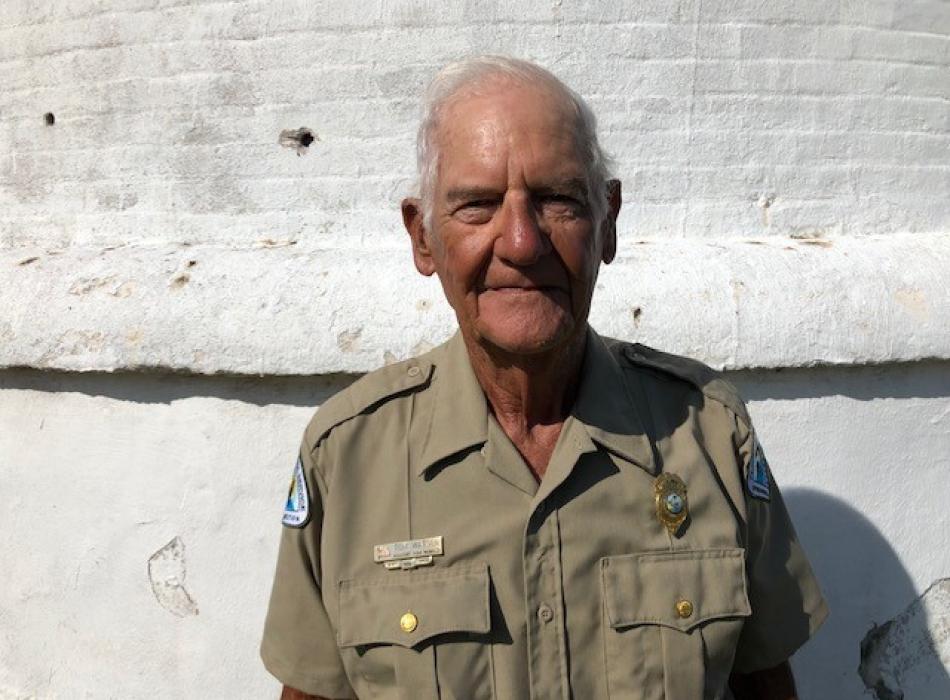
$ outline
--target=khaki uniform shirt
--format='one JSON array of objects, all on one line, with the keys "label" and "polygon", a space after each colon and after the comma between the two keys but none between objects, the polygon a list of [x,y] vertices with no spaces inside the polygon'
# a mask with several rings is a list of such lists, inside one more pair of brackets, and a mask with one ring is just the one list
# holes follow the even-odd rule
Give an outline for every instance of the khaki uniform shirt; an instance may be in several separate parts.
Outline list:
[{"label": "khaki uniform shirt", "polygon": [[[306,430],[285,523],[261,651],[266,667],[287,686],[327,697],[480,699],[677,699],[730,698],[726,683],[732,669],[745,672],[779,665],[809,638],[828,612],[757,443],[745,409],[732,386],[701,363],[602,338],[590,332],[576,401],[540,485],[492,415],[459,336],[423,356],[370,373],[324,404]],[[660,473],[675,473],[686,484],[686,520],[674,535],[660,522],[653,484]],[[442,553],[391,569],[373,559],[376,545],[442,536]]]}]

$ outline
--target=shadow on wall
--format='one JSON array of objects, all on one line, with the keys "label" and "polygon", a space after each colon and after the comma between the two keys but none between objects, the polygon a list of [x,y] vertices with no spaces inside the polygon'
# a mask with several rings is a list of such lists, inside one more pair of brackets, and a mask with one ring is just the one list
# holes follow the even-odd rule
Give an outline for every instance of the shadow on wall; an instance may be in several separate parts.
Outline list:
[{"label": "shadow on wall", "polygon": [[867,401],[885,398],[942,398],[950,395],[950,372],[945,361],[923,361],[921,362],[863,366],[822,366],[776,369],[732,370],[725,373],[728,379],[736,384],[747,401],[786,400],[832,396],[842,396],[861,401]]},{"label": "shadow on wall", "polygon": [[[879,700],[943,700],[950,698],[950,676],[940,662],[935,647],[948,644],[947,640],[935,639],[931,631],[940,623],[928,619],[919,603],[913,605],[918,593],[894,550],[867,518],[843,501],[816,490],[791,488],[783,494],[799,535],[820,582],[831,613],[823,628],[795,657],[795,665],[810,672],[797,674],[801,695],[805,699],[866,697],[862,674]],[[834,687],[817,687],[818,680],[836,679]]]},{"label": "shadow on wall", "polygon": [[210,397],[262,406],[276,404],[315,408],[358,378],[356,374],[263,376],[207,375],[180,374],[156,371],[78,372],[17,368],[0,370],[0,389],[28,390],[55,393],[75,392],[91,396],[101,396],[120,401],[150,404],[170,404],[178,400],[196,397]]}]

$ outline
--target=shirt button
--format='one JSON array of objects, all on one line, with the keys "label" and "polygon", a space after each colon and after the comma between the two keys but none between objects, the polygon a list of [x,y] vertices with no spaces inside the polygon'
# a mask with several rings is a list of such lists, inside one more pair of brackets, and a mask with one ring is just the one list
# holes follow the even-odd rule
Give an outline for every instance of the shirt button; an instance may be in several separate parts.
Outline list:
[{"label": "shirt button", "polygon": [[418,627],[418,618],[411,612],[407,612],[401,616],[399,623],[401,630],[406,633],[411,633]]},{"label": "shirt button", "polygon": [[690,617],[693,613],[694,607],[691,601],[684,599],[676,602],[676,611],[679,617],[684,619]]},{"label": "shirt button", "polygon": [[417,366],[412,366],[408,368],[408,375],[412,377],[413,377],[417,376],[420,372],[420,368]]},{"label": "shirt button", "polygon": [[552,609],[549,605],[545,604],[541,604],[538,609],[538,616],[541,622],[545,623],[549,623],[554,618],[554,613]]}]

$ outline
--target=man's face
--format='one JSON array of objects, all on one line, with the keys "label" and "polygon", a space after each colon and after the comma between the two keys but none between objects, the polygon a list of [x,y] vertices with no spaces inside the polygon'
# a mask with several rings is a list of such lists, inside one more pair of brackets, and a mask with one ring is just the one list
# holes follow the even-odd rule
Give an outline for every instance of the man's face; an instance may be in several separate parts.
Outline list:
[{"label": "man's face", "polygon": [[486,94],[457,98],[446,106],[440,119],[438,176],[433,196],[432,231],[425,231],[418,203],[408,199],[403,206],[404,219],[412,237],[416,266],[424,275],[437,274],[466,338],[518,355],[547,351],[564,344],[584,329],[600,261],[611,262],[615,248],[614,222],[620,206],[619,182],[604,221],[595,221],[590,203],[593,195],[574,131],[574,117],[562,100],[541,89],[503,83]]}]

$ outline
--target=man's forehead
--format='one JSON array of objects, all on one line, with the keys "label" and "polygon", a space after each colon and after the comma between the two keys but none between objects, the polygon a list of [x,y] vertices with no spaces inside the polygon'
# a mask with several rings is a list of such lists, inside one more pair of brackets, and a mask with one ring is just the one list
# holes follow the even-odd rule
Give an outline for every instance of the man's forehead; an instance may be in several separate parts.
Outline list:
[{"label": "man's forehead", "polygon": [[[581,176],[563,175],[556,173],[546,173],[546,177],[541,181],[528,183],[532,190],[538,194],[565,194],[581,198],[588,196],[589,183],[586,178]],[[474,180],[469,185],[463,180],[457,183],[453,183],[444,193],[445,201],[449,204],[475,199],[490,199],[499,195],[499,188],[494,186],[487,186]]]},{"label": "man's forehead", "polygon": [[476,168],[480,159],[491,160],[501,149],[528,147],[536,158],[546,156],[560,164],[558,177],[569,178],[585,171],[580,155],[577,120],[571,104],[562,96],[543,86],[504,83],[460,94],[452,98],[441,111],[437,133],[441,162],[461,160]]},{"label": "man's forehead", "polygon": [[567,96],[544,84],[518,82],[497,78],[467,88],[463,88],[447,100],[442,109],[442,123],[450,123],[466,115],[477,118],[500,113],[515,116],[539,116],[544,113],[559,121],[568,130],[575,130],[575,114],[573,106]]}]

